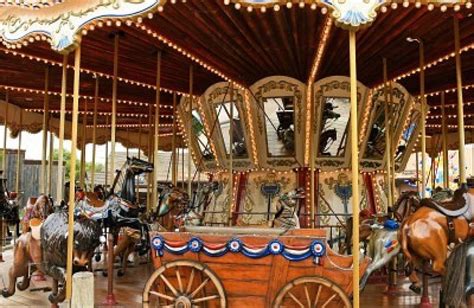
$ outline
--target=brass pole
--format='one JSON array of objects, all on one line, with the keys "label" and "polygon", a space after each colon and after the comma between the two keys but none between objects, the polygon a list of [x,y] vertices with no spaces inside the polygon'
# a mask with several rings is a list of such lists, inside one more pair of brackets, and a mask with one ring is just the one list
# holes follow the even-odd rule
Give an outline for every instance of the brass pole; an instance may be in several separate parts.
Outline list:
[{"label": "brass pole", "polygon": [[457,107],[458,126],[459,146],[459,166],[460,180],[459,184],[462,185],[467,183],[466,176],[465,153],[465,135],[464,118],[463,103],[462,80],[462,67],[460,53],[460,46],[459,23],[459,19],[455,16],[453,17],[454,25],[455,47],[456,73],[457,91],[457,100],[458,98]]},{"label": "brass pole", "polygon": [[17,151],[16,170],[15,189],[15,190],[18,194],[20,191],[20,163],[21,155],[20,157],[22,138],[22,132],[23,116],[23,112],[24,111],[20,110],[20,128],[18,136],[18,146]]},{"label": "brass pole", "polygon": [[416,179],[417,193],[420,194],[420,188],[419,171],[419,157],[418,150],[415,155],[416,161]]},{"label": "brass pole", "polygon": [[97,110],[98,106],[99,84],[99,78],[100,77],[96,76],[95,84],[94,101],[93,127],[92,134],[92,160],[91,181],[91,188],[93,189],[95,185],[95,179],[96,173],[95,169],[96,161],[96,153],[97,131],[96,133],[97,127]]},{"label": "brass pole", "polygon": [[[105,178],[105,187],[108,187],[109,169],[109,141],[107,138],[105,145],[105,173],[106,171]],[[109,118],[110,117],[106,116],[106,127],[108,127],[109,123]]]},{"label": "brass pole", "polygon": [[[234,194],[233,161],[233,153],[232,149],[233,145],[233,132],[234,100],[234,89],[233,84],[229,81],[230,93],[230,105],[229,103],[230,108],[229,131],[229,184],[230,190],[229,195],[230,193],[229,204],[229,220],[228,222],[229,226],[232,226],[232,216],[234,201]],[[268,217],[270,214],[268,212]]]},{"label": "brass pole", "polygon": [[[58,158],[57,181],[56,199],[58,203],[63,197],[62,190],[63,192],[63,182],[64,178],[63,169],[64,171],[63,164],[64,160],[63,156],[64,146],[65,117],[66,102],[67,80],[67,75],[68,53],[63,56],[61,87],[60,113],[59,135]],[[70,185],[74,185],[71,182]]]},{"label": "brass pole", "polygon": [[86,164],[86,152],[85,154],[86,148],[86,136],[87,116],[88,107],[87,105],[87,101],[85,101],[84,104],[84,110],[82,128],[82,140],[81,155],[80,176],[80,187],[85,190],[86,190],[85,184]]},{"label": "brass pole", "polygon": [[181,153],[182,167],[181,165],[182,181],[182,185],[183,191],[185,188],[185,182],[186,184],[185,175],[185,155],[184,153],[185,149],[183,146]]},{"label": "brass pole", "polygon": [[129,156],[129,147],[128,142],[130,142],[130,132],[128,127],[126,127],[126,135],[127,139],[126,154],[127,159]]},{"label": "brass pole", "polygon": [[[118,70],[118,64],[119,42],[119,35],[115,33],[114,40],[114,49],[113,68],[113,72],[112,95],[112,103],[111,126],[111,153],[110,162],[112,175],[115,176],[115,162],[116,140],[116,124],[117,102],[117,86],[118,78],[117,80]],[[108,274],[110,275],[114,274],[109,272]]]},{"label": "brass pole", "polygon": [[[154,164],[153,172],[152,195],[152,205],[154,206],[158,204],[157,188],[156,186],[158,182],[158,169],[159,157],[158,153],[159,147],[159,123],[160,111],[159,113],[160,105],[160,99],[161,77],[161,51],[158,51],[157,55],[156,78],[156,87],[155,110],[154,133],[154,146],[153,150],[154,156],[153,164]],[[152,210],[148,207],[148,211]]]},{"label": "brass pole", "polygon": [[425,81],[424,58],[424,43],[420,39],[419,44],[419,48],[420,82],[421,109],[421,154],[422,167],[421,170],[421,191],[422,189],[421,196],[422,198],[426,197],[426,161],[425,157],[426,151],[426,108],[425,103],[426,105],[425,90]]},{"label": "brass pole", "polygon": [[[316,211],[315,207],[316,201],[315,178],[315,153],[316,147],[315,142],[314,125],[310,124],[310,141],[309,139],[310,147],[310,153],[309,157],[310,161],[310,207],[310,227],[314,229],[316,224],[315,217]],[[311,122],[309,123],[314,123],[315,112],[315,108],[313,90],[313,85],[309,83],[308,95],[310,95],[310,107],[311,105],[310,116]]]},{"label": "brass pole", "polygon": [[[139,120],[138,135],[139,133],[138,142],[138,159],[141,159],[141,147],[142,135],[141,137],[142,131],[142,119],[140,116]],[[139,192],[140,194],[140,183],[139,181],[140,177],[138,174],[137,178],[136,193],[136,202],[139,203],[140,203]]]},{"label": "brass pole", "polygon": [[[193,80],[194,76],[193,71],[193,65],[190,65],[189,74],[189,99],[190,97],[189,104],[188,126],[188,131],[191,137],[192,131],[192,124],[193,116],[192,118],[193,104]],[[188,166],[188,187],[187,192],[188,190],[188,196],[192,196],[192,177],[191,173],[192,173],[191,167],[192,169],[191,152],[191,142],[189,139],[188,148],[188,160],[187,158]]]},{"label": "brass pole", "polygon": [[389,94],[388,83],[387,62],[386,58],[383,58],[383,68],[384,90],[384,107],[385,129],[385,138],[386,146],[385,144],[386,174],[386,182],[388,189],[388,194],[387,198],[388,204],[388,209],[391,209],[393,205],[393,194],[391,180],[392,175],[391,174],[391,154],[390,129],[391,122],[389,119]]},{"label": "brass pole", "polygon": [[[391,180],[388,185],[391,185],[392,197],[392,203],[393,205],[396,201],[396,197],[395,195],[397,191],[396,189],[395,176],[395,156],[396,146],[397,146],[394,141],[393,145],[391,140],[392,136],[392,126],[391,120],[389,120],[389,130],[390,140],[389,144],[391,149],[391,152],[389,158],[390,158],[391,172]],[[389,88],[389,106],[388,110],[391,111],[390,106],[394,106],[393,93],[393,82],[389,80],[388,84]],[[390,119],[390,115],[389,118]]]},{"label": "brass pole", "polygon": [[[148,139],[147,137],[148,161],[149,163],[153,162],[152,143],[151,137],[152,137],[151,131],[152,129],[152,108],[153,108],[152,104],[149,105],[148,116]],[[153,177],[152,174],[148,173],[147,178],[146,194],[146,198],[147,210],[151,208],[152,208],[153,205],[151,205],[152,199],[150,188]],[[154,168],[156,168],[155,165]]]},{"label": "brass pole", "polygon": [[441,100],[442,122],[442,136],[443,168],[443,180],[444,188],[449,188],[449,175],[448,148],[447,143],[448,145],[447,134],[447,127],[445,109],[445,94],[443,90],[441,93]]},{"label": "brass pole", "polygon": [[9,94],[8,90],[6,90],[5,97],[5,103],[6,101],[5,108],[5,116],[4,127],[3,146],[3,154],[2,169],[4,173],[4,176],[6,179],[7,175],[7,140],[8,136],[7,132],[8,128],[7,127],[7,123],[9,107]]},{"label": "brass pole", "polygon": [[40,177],[40,194],[47,194],[46,188],[47,182],[47,169],[46,165],[47,153],[48,125],[49,119],[49,92],[48,94],[49,88],[49,66],[46,66],[45,72],[45,76],[44,89],[45,89],[44,100],[43,122],[42,129],[42,155]]},{"label": "brass pole", "polygon": [[72,119],[71,146],[70,171],[69,201],[68,210],[68,228],[67,247],[66,290],[66,299],[70,301],[72,293],[72,281],[73,267],[72,267],[74,243],[74,218],[75,196],[75,185],[77,145],[78,121],[79,98],[80,78],[81,52],[81,46],[80,45],[75,49],[74,66],[73,100]]},{"label": "brass pole", "polygon": [[48,175],[48,194],[52,196],[52,181],[53,163],[54,143],[54,135],[51,129],[51,118],[53,117],[50,117],[49,122],[50,133],[49,134],[50,139],[49,140],[49,159],[48,168],[49,166]]},{"label": "brass pole", "polygon": [[350,118],[351,130],[351,148],[352,190],[353,236],[352,240],[353,248],[353,306],[359,308],[359,226],[359,163],[358,136],[357,87],[357,76],[356,53],[356,32],[353,30],[349,30],[349,45],[350,67],[351,111]]},{"label": "brass pole", "polygon": [[176,92],[173,92],[173,126],[172,147],[172,182],[173,186],[177,186],[177,170],[176,151],[176,133],[177,129],[176,124],[176,117],[177,97]]}]

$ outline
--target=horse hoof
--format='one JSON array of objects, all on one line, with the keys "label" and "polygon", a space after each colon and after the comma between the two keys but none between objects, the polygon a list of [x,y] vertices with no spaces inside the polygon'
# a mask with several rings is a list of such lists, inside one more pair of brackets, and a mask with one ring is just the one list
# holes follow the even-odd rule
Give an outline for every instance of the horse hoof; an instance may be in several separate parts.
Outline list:
[{"label": "horse hoof", "polygon": [[107,277],[108,276],[107,271],[102,271],[102,273],[103,277]]},{"label": "horse hoof", "polygon": [[100,254],[96,254],[95,259],[96,262],[100,262],[101,258],[101,255]]},{"label": "horse hoof", "polygon": [[18,290],[22,291],[26,290],[29,286],[29,280],[27,281],[18,282],[17,285]]},{"label": "horse hoof", "polygon": [[14,294],[11,294],[7,291],[9,290],[5,288],[5,290],[4,288],[1,292],[2,296],[6,298],[11,296]]},{"label": "horse hoof", "polygon": [[126,273],[122,270],[120,268],[117,272],[117,276],[119,277],[123,277],[125,274]]},{"label": "horse hoof", "polygon": [[416,284],[411,284],[409,288],[411,290],[417,294],[421,294],[421,287],[414,285]]}]

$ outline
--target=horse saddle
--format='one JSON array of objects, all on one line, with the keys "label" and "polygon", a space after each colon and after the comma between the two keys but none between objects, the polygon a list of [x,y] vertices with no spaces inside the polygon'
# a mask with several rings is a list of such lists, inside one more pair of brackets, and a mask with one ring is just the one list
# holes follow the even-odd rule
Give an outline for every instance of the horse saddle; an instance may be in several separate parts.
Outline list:
[{"label": "horse saddle", "polygon": [[86,193],[85,194],[85,199],[87,200],[88,204],[92,206],[92,207],[101,208],[105,205],[105,201],[98,198],[96,194],[92,192],[88,192]]},{"label": "horse saddle", "polygon": [[439,202],[429,198],[422,199],[419,206],[425,206],[433,209],[439,212],[448,217],[452,218],[456,218],[464,215],[468,211],[469,207],[462,195],[459,197],[455,195],[451,200],[447,200],[443,202]]}]

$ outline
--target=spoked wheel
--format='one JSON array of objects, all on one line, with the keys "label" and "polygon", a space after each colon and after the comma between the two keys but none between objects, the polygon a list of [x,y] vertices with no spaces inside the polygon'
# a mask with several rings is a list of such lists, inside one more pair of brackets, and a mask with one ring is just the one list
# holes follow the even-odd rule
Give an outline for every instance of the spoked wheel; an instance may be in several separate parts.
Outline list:
[{"label": "spoked wheel", "polygon": [[225,291],[218,277],[207,267],[203,264],[198,262],[187,260],[178,260],[166,264],[157,269],[148,280],[143,291],[143,307],[167,307],[171,308],[218,307],[223,308],[227,306]]},{"label": "spoked wheel", "polygon": [[352,307],[350,299],[342,289],[333,282],[322,277],[314,276],[305,276],[296,279],[290,282],[280,289],[274,301],[273,308],[282,307],[306,307],[311,308],[315,307],[319,308],[340,307]]}]

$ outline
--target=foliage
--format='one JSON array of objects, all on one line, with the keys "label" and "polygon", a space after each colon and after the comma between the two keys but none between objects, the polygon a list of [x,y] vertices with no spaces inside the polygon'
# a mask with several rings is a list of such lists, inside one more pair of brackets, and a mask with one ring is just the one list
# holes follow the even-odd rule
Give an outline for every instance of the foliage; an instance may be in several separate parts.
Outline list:
[{"label": "foliage", "polygon": [[[63,160],[65,164],[65,179],[69,179],[71,167],[71,153],[68,151],[63,151]],[[76,161],[76,177],[75,175],[76,180],[79,180],[80,176],[80,172],[81,164],[80,158],[77,158]],[[95,171],[96,173],[105,171],[105,168],[103,164],[100,164],[96,163],[95,166]],[[93,167],[91,162],[86,162],[86,171],[89,175]],[[53,160],[57,161],[59,158],[59,152],[56,148],[53,153]]]}]

